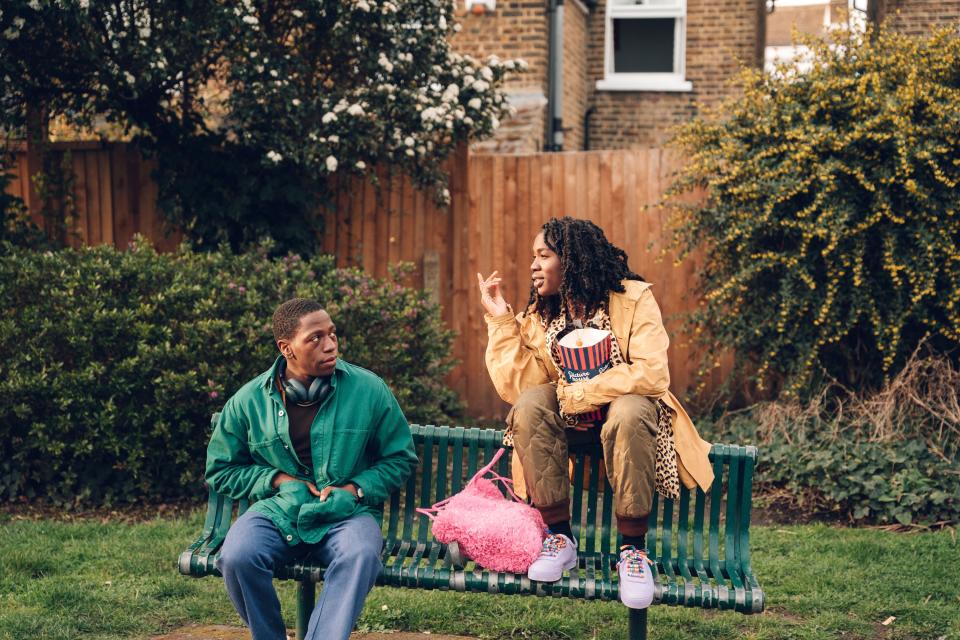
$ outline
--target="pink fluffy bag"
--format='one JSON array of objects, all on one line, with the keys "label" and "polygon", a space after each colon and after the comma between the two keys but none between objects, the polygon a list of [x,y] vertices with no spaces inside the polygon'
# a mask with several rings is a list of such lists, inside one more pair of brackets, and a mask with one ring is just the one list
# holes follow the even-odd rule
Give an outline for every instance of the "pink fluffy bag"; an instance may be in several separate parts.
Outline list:
[{"label": "pink fluffy bag", "polygon": [[[511,489],[512,480],[490,471],[506,451],[502,447],[489,463],[474,475],[463,490],[448,499],[438,502],[428,509],[416,509],[433,521],[433,533],[437,540],[448,545],[455,556],[457,546],[462,554],[490,570],[524,574],[539,554],[544,536],[545,524],[539,512],[519,499]],[[499,481],[511,496],[506,499],[497,486]],[[489,479],[483,477],[488,473],[492,474]]]}]

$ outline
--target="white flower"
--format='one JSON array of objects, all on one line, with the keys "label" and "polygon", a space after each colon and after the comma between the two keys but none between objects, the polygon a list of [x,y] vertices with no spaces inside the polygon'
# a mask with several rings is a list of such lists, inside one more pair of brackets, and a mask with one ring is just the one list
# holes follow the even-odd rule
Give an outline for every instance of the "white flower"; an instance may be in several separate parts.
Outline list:
[{"label": "white flower", "polygon": [[471,99],[468,103],[468,107],[477,110],[481,109],[482,105],[482,101],[476,97]]},{"label": "white flower", "polygon": [[360,104],[352,104],[347,110],[347,114],[354,116],[360,116],[364,114],[364,110]]},{"label": "white flower", "polygon": [[272,77],[276,78],[279,75],[277,70],[275,69],[271,69],[269,73],[271,77]]},{"label": "white flower", "polygon": [[495,130],[499,128],[500,124],[499,120],[495,117],[491,117],[491,128]]},{"label": "white flower", "polygon": [[245,15],[242,19],[243,22],[250,25],[254,25],[258,24],[258,18],[252,15]]},{"label": "white flower", "polygon": [[151,30],[149,26],[144,26],[139,29],[139,34],[142,39],[146,39],[150,37],[151,33]]},{"label": "white flower", "polygon": [[326,158],[325,162],[327,170],[331,173],[336,172],[338,165],[337,158],[331,155]]},{"label": "white flower", "polygon": [[450,192],[448,188],[444,188],[442,192],[441,193],[441,197],[444,202],[449,202],[451,197],[451,196]]},{"label": "white flower", "polygon": [[370,5],[364,0],[359,0],[356,4],[357,9],[366,12],[370,12]]},{"label": "white flower", "polygon": [[484,67],[480,69],[480,74],[483,78],[483,79],[487,81],[491,81],[493,77],[493,73],[489,67]]},{"label": "white flower", "polygon": [[40,9],[40,4],[38,0],[30,0],[30,2],[28,2],[28,6],[33,10],[35,11],[39,11]]},{"label": "white flower", "polygon": [[469,74],[464,76],[463,80],[463,84],[464,88],[470,87],[476,80],[474,76]]},{"label": "white flower", "polygon": [[485,91],[489,88],[489,84],[483,80],[477,80],[473,85],[473,89],[477,91]]},{"label": "white flower", "polygon": [[381,54],[378,60],[378,64],[388,73],[392,72],[395,66],[388,60],[384,54]]},{"label": "white flower", "polygon": [[529,66],[527,62],[523,59],[519,59],[516,61],[517,67],[520,71],[525,71],[527,70]]},{"label": "white flower", "polygon": [[411,157],[415,156],[415,153],[413,149],[411,148],[407,148],[405,154],[406,152],[406,155]]},{"label": "white flower", "polygon": [[329,136],[328,139],[331,144],[338,144],[339,142],[339,136],[335,134]]},{"label": "white flower", "polygon": [[254,58],[254,59],[259,55],[257,51],[251,51],[249,54],[250,58]]},{"label": "white flower", "polygon": [[337,120],[337,115],[333,112],[327,112],[322,116],[321,120],[323,124],[329,124],[329,123]]},{"label": "white flower", "polygon": [[360,160],[355,163],[355,167],[359,170],[363,171],[366,167],[366,165],[364,161]]},{"label": "white flower", "polygon": [[18,30],[22,28],[23,27],[25,23],[25,19],[22,17],[17,16],[12,20],[13,24]]},{"label": "white flower", "polygon": [[295,98],[291,100],[291,102],[293,106],[298,107],[301,105],[301,101],[299,99]]},{"label": "white flower", "polygon": [[415,143],[414,137],[408,136],[404,139],[404,144],[408,147],[413,147]]},{"label": "white flower", "polygon": [[472,118],[468,116],[468,117],[463,118],[463,123],[467,125],[467,126],[471,126],[475,123],[474,122]]},{"label": "white flower", "polygon": [[503,64],[506,69],[511,71],[514,70],[516,66],[514,61],[512,60],[508,60]]},{"label": "white flower", "polygon": [[291,13],[296,18],[302,18],[303,16],[304,15],[302,11],[298,9],[294,9]]},{"label": "white flower", "polygon": [[269,150],[266,155],[268,159],[275,163],[279,163],[282,159],[282,155],[273,150]]},{"label": "white flower", "polygon": [[127,83],[130,84],[134,84],[136,80],[136,79],[129,71],[125,71],[124,73],[124,77]]},{"label": "white flower", "polygon": [[455,32],[460,32],[462,29],[462,25],[459,23],[455,23],[453,28]]},{"label": "white flower", "polygon": [[14,29],[12,26],[3,32],[5,39],[10,40],[14,40],[18,38],[20,34],[18,30]]}]

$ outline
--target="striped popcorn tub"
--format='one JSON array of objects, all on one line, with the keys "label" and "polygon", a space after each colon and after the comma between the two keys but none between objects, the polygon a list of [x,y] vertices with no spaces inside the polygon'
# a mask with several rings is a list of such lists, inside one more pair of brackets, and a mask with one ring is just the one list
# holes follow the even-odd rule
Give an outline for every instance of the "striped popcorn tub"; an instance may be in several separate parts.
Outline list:
[{"label": "striped popcorn tub", "polygon": [[[611,366],[610,359],[612,334],[608,331],[592,328],[578,328],[565,335],[557,345],[564,374],[568,384],[590,379],[608,370]],[[579,415],[579,423],[600,423],[604,417],[603,409]]]}]

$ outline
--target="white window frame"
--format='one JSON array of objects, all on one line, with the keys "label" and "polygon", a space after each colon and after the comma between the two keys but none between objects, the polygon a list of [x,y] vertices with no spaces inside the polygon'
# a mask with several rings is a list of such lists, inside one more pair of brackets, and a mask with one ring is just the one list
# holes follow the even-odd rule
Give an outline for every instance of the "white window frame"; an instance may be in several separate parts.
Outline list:
[{"label": "white window frame", "polygon": [[[686,0],[677,0],[676,6],[615,5],[609,0],[606,5],[605,34],[604,78],[598,81],[596,85],[597,90],[606,91],[656,91],[687,92],[692,91],[692,83],[685,79],[686,24]],[[615,73],[614,68],[613,31],[613,20],[622,18],[675,18],[674,53],[674,73]]]}]

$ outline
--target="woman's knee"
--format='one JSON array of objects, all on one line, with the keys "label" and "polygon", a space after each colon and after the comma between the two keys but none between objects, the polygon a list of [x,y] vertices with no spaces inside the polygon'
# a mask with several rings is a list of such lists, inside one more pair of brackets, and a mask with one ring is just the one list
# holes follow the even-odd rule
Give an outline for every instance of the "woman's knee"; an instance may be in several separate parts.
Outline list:
[{"label": "woman's knee", "polygon": [[617,398],[611,402],[605,427],[601,434],[603,439],[639,436],[643,438],[657,435],[658,427],[658,411],[656,401],[646,396],[638,395],[627,395]]},{"label": "woman's knee", "polygon": [[528,439],[531,434],[547,425],[548,427],[558,420],[559,410],[556,397],[556,388],[551,384],[544,384],[527,390],[523,392],[511,410],[508,417],[508,423],[514,432],[515,436],[523,440]]}]

